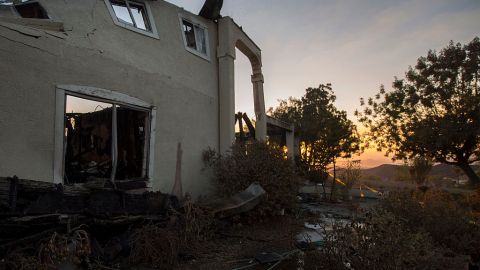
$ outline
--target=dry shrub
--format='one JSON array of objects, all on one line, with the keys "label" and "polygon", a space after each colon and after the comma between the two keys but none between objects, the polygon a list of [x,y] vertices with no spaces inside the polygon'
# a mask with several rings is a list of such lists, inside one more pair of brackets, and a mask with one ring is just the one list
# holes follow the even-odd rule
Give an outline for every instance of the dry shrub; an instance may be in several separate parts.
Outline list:
[{"label": "dry shrub", "polygon": [[249,185],[256,182],[262,186],[267,194],[267,198],[257,209],[257,213],[264,215],[272,215],[279,212],[282,209],[289,209],[295,207],[296,195],[298,190],[299,180],[295,172],[295,168],[293,163],[290,159],[286,159],[283,151],[281,147],[256,141],[248,145],[236,144],[233,145],[230,152],[222,156],[220,156],[211,150],[204,151],[204,159],[207,165],[213,168],[215,176],[217,191],[223,196],[231,196],[246,189]]},{"label": "dry shrub", "polygon": [[49,240],[41,246],[39,254],[40,259],[41,263],[48,265],[56,265],[63,261],[68,260],[76,264],[80,264],[84,258],[89,256],[91,253],[91,246],[89,236],[87,232],[83,230],[75,230],[69,235],[63,235],[55,233],[51,236]]},{"label": "dry shrub", "polygon": [[182,234],[183,234],[183,239],[187,244],[192,241],[206,241],[212,238],[214,234],[215,222],[214,216],[209,212],[196,205],[190,201],[186,201],[184,204],[184,210],[185,212],[183,217],[185,222]]},{"label": "dry shrub", "polygon": [[[472,212],[477,203],[475,197],[454,196],[444,191],[431,189],[425,192],[410,190],[391,193],[378,204],[369,214],[364,223],[353,223],[347,226],[336,225],[331,233],[327,234],[325,246],[321,251],[314,252],[309,265],[317,269],[457,269],[462,267],[464,256],[455,256],[473,254],[480,249],[480,229],[478,219]],[[444,257],[445,254],[456,258]]]},{"label": "dry shrub", "polygon": [[77,229],[68,234],[60,234],[55,232],[47,238],[41,241],[38,245],[38,249],[35,247],[31,249],[36,251],[30,253],[21,251],[13,252],[5,257],[7,269],[55,269],[63,262],[68,261],[79,266],[91,253],[91,246],[88,233],[85,230]]},{"label": "dry shrub", "polygon": [[470,202],[460,195],[454,196],[444,191],[431,189],[426,192],[412,191],[394,192],[381,202],[379,206],[384,211],[389,212],[403,220],[407,227],[413,230],[422,230],[428,233],[438,245],[462,254],[468,254],[476,250],[480,249],[480,226],[479,221],[472,211],[472,207],[467,205]]},{"label": "dry shrub", "polygon": [[427,266],[431,266],[433,261],[433,246],[430,238],[427,233],[419,231],[413,231],[406,227],[404,223],[396,216],[387,212],[374,211],[367,219],[364,224],[354,223],[347,226],[336,224],[332,232],[327,234],[325,244],[322,250],[316,252],[314,257],[313,264],[308,266],[317,269],[354,269],[358,270],[367,269],[428,269]]},{"label": "dry shrub", "polygon": [[5,269],[26,270],[46,270],[50,268],[46,265],[42,264],[39,260],[37,256],[31,256],[16,252],[9,254],[5,257]]},{"label": "dry shrub", "polygon": [[174,231],[168,230],[152,224],[138,228],[131,234],[130,239],[131,252],[129,258],[130,263],[133,264],[147,265],[154,268],[161,269],[169,269],[177,264],[178,260],[177,259],[179,251],[179,246],[180,240],[178,236]]}]

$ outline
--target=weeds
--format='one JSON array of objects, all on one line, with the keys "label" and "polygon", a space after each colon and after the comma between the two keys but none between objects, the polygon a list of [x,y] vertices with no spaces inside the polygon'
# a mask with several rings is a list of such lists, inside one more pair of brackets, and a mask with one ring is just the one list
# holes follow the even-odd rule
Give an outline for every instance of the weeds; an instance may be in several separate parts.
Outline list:
[{"label": "weeds", "polygon": [[187,243],[193,241],[205,241],[210,239],[213,237],[214,233],[215,220],[213,214],[207,211],[205,211],[190,201],[187,201],[184,205],[185,214],[184,219],[185,223],[183,232],[182,232],[184,240]]},{"label": "weeds", "polygon": [[[476,254],[480,248],[480,229],[477,217],[471,212],[477,205],[476,197],[453,196],[446,192],[438,190],[430,190],[423,192],[411,191],[392,192],[384,199],[370,212],[364,223],[353,223],[346,226],[338,224],[334,225],[333,231],[326,234],[326,240],[323,249],[310,255],[309,265],[314,269],[442,269],[458,269],[464,255]],[[459,256],[459,260],[453,260],[444,256],[446,254],[451,257]]]},{"label": "weeds", "polygon": [[155,225],[149,224],[135,230],[130,237],[131,252],[129,258],[130,264],[136,264],[147,265],[154,268],[161,269],[170,268],[176,265],[178,261],[177,259],[180,247],[179,245],[180,241],[178,234]]},{"label": "weeds", "polygon": [[68,261],[72,262],[73,264],[80,265],[87,257],[91,255],[91,247],[89,235],[85,230],[78,229],[73,231],[69,234],[60,234],[55,232],[47,238],[40,241],[38,247],[30,247],[28,250],[20,249],[7,255],[5,259],[7,269],[16,269],[23,270],[36,269],[40,270],[55,269],[63,262]]},{"label": "weeds", "polygon": [[472,208],[477,202],[468,200],[467,197],[461,196],[457,198],[444,191],[431,189],[426,192],[411,191],[397,192],[391,194],[379,204],[379,208],[396,216],[402,219],[407,227],[417,230],[422,230],[428,233],[438,245],[452,250],[457,253],[468,254],[480,248],[480,229],[479,218],[472,212]]},{"label": "weeds", "polygon": [[318,265],[322,269],[348,269],[348,266],[354,269],[421,269],[430,263],[432,256],[432,243],[427,233],[421,232],[413,232],[406,227],[399,218],[389,213],[381,212],[375,212],[367,219],[365,224],[354,223],[347,226],[343,226],[339,224],[335,224],[332,232],[327,234],[324,248],[317,253]]}]

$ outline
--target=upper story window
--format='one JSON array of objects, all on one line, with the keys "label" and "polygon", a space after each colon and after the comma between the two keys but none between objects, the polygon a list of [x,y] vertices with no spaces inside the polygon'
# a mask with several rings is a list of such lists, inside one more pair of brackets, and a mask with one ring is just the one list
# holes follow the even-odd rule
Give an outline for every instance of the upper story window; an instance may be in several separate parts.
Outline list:
[{"label": "upper story window", "polygon": [[49,19],[49,16],[48,16],[46,11],[45,10],[38,2],[34,1],[29,1],[27,2],[15,5],[15,7],[20,16],[24,18],[32,18],[45,19]]},{"label": "upper story window", "polygon": [[185,46],[188,51],[205,59],[209,60],[209,51],[208,36],[208,32],[206,27],[198,23],[193,22],[182,17],[180,17],[182,28],[184,42]]},{"label": "upper story window", "polygon": [[144,34],[158,39],[158,35],[149,6],[147,2],[140,2],[124,0],[104,0],[115,24],[136,32]]},{"label": "upper story window", "polygon": [[0,1],[0,6],[8,6],[12,7],[11,11],[13,11],[15,17],[29,18],[40,19],[48,19],[50,18],[45,9],[35,0],[31,0],[27,1],[23,0],[18,2],[10,1]]}]

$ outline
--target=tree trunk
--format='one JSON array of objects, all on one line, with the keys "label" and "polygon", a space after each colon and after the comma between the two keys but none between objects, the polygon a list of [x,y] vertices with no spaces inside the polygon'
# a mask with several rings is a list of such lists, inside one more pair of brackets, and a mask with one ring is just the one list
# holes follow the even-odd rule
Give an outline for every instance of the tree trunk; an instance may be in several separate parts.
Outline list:
[{"label": "tree trunk", "polygon": [[457,166],[462,169],[466,176],[469,178],[470,184],[475,185],[480,184],[480,178],[474,171],[471,166],[467,163],[458,163]]},{"label": "tree trunk", "polygon": [[333,161],[333,179],[331,189],[330,199],[331,201],[335,199],[336,190],[336,161],[334,156]]}]

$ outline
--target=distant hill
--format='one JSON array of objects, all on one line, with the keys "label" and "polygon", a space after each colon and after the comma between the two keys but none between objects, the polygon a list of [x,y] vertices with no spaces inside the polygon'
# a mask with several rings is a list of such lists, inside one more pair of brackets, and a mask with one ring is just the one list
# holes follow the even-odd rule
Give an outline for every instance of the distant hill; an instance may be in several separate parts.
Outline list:
[{"label": "distant hill", "polygon": [[[384,164],[373,168],[363,169],[362,172],[364,176],[374,176],[378,177],[383,180],[393,180],[394,178],[396,168],[401,165]],[[433,166],[432,170],[429,175],[435,177],[444,178],[442,177],[456,178],[457,176],[455,170],[455,166],[444,164],[439,164]],[[478,170],[480,167],[480,165],[473,165],[474,170]]]},{"label": "distant hill", "polygon": [[376,167],[365,169],[362,170],[362,174],[365,176],[374,176],[378,177],[383,180],[393,180],[395,169],[400,165],[388,164],[383,164],[381,165]]}]

